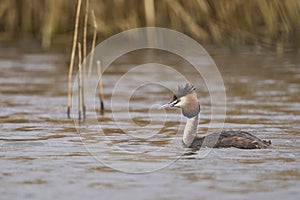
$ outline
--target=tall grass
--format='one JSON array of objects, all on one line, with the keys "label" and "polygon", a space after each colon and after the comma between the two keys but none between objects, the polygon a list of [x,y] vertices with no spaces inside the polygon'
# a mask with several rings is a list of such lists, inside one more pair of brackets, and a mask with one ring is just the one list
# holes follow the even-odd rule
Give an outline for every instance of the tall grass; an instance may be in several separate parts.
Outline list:
[{"label": "tall grass", "polygon": [[[90,8],[94,10],[98,27],[98,35],[103,38],[107,37],[118,32],[132,28],[141,27],[149,25],[170,28],[183,32],[200,41],[205,43],[224,44],[260,44],[267,47],[274,48],[295,49],[300,46],[300,0],[252,0],[248,1],[242,0],[143,0],[90,0]],[[68,38],[72,37],[73,26],[76,10],[76,1],[56,0],[0,0],[0,40],[8,40],[13,39],[17,36],[27,37],[28,36],[40,39],[42,45],[46,48],[62,36]],[[89,16],[89,26],[94,26],[90,16]],[[92,37],[92,31],[89,31],[87,37]],[[84,16],[80,20],[81,26],[84,22]]]}]

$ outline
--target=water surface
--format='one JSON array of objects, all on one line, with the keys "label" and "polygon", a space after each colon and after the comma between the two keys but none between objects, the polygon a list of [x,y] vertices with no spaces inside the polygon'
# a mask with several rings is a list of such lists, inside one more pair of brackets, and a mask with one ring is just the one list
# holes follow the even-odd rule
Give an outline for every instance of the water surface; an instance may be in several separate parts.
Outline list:
[{"label": "water surface", "polygon": [[[300,76],[299,59],[297,54],[289,54],[280,57],[272,53],[253,54],[249,49],[233,53],[223,49],[210,48],[209,51],[219,68],[225,84],[227,99],[227,114],[224,129],[243,129],[263,138],[272,140],[272,148],[261,150],[215,149],[202,159],[201,152],[187,151],[181,145],[181,134],[176,132],[182,128],[184,119],[177,110],[167,111],[168,115],[161,128],[166,113],[150,107],[170,100],[171,91],[157,85],[146,85],[135,90],[129,104],[126,108],[124,102],[120,97],[115,104],[117,111],[113,114],[110,102],[111,93],[115,84],[130,67],[149,61],[154,58],[159,62],[169,65],[193,77],[193,72],[188,63],[171,55],[161,52],[132,53],[115,62],[104,75],[103,82],[107,110],[103,116],[99,115],[97,123],[87,121],[80,129],[76,129],[74,121],[66,118],[67,70],[65,54],[53,53],[23,52],[13,48],[1,49],[0,64],[1,68],[0,79],[0,189],[1,199],[124,199],[183,199],[295,199],[299,198],[300,176],[300,125]],[[196,85],[202,108],[199,126],[199,131],[205,131],[210,120],[210,97],[206,87],[200,80]],[[158,74],[156,79],[167,79],[175,91],[178,83],[176,78],[163,74]],[[147,69],[134,78],[139,79],[148,79],[151,69]],[[124,87],[134,88],[133,82],[128,82]],[[194,58],[204,63],[206,58]],[[88,110],[88,117],[93,114],[94,110]],[[115,117],[119,119],[119,124],[115,124]],[[98,133],[100,126],[104,133]]]}]

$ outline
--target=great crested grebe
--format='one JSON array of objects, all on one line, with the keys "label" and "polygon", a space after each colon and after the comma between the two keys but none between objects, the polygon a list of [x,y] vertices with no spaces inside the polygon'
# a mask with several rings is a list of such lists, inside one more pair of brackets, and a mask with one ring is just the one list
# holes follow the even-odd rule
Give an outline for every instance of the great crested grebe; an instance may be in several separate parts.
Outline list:
[{"label": "great crested grebe", "polygon": [[178,86],[178,90],[176,94],[174,94],[172,101],[160,107],[163,108],[181,108],[183,116],[187,117],[187,122],[184,130],[183,137],[183,142],[186,147],[193,148],[207,147],[220,148],[226,148],[233,147],[243,149],[259,149],[266,148],[271,145],[271,140],[263,140],[247,132],[243,131],[223,131],[215,133],[212,133],[202,137],[197,135],[198,117],[200,110],[200,105],[198,101],[197,96],[195,92],[195,88],[188,82],[186,85],[182,87]]}]

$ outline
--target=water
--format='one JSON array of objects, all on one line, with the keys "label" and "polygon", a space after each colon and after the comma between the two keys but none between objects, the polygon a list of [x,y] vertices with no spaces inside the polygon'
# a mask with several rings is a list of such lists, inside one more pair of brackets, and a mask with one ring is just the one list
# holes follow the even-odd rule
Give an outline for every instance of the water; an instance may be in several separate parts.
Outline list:
[{"label": "water", "polygon": [[[167,111],[167,119],[164,111],[157,110],[157,105],[169,101],[171,97],[170,90],[154,84],[140,87],[133,92],[128,107],[120,95],[114,104],[117,110],[113,112],[110,100],[114,85],[127,70],[152,58],[181,70],[197,80],[197,76],[193,76],[188,64],[172,55],[160,52],[146,52],[145,55],[153,55],[146,58],[136,53],[125,56],[114,64],[106,73],[103,80],[107,110],[104,116],[96,115],[99,122],[89,121],[95,111],[88,109],[88,121],[77,130],[73,120],[66,119],[67,67],[65,55],[61,53],[39,53],[35,51],[27,53],[12,48],[1,49],[0,64],[1,68],[0,79],[0,122],[0,189],[1,199],[125,199],[191,199],[298,199],[300,195],[299,189],[300,185],[300,128],[299,123],[300,117],[300,60],[297,54],[290,54],[279,57],[271,53],[254,54],[249,50],[233,53],[226,50],[213,48],[209,50],[221,73],[225,84],[227,99],[227,114],[224,129],[242,129],[253,133],[259,137],[272,140],[272,148],[262,150],[214,149],[208,154],[206,149],[199,152],[183,149],[180,141],[181,133],[176,130],[182,129],[184,120],[178,110]],[[202,108],[199,129],[204,132],[210,119],[210,97],[206,87],[200,81],[197,86]],[[166,79],[175,90],[178,83],[174,77],[158,73],[156,79]],[[150,78],[148,69],[133,78],[138,80]],[[133,79],[122,86],[129,90],[135,87]],[[195,58],[204,63],[205,58]],[[129,108],[130,115],[126,115]]]}]

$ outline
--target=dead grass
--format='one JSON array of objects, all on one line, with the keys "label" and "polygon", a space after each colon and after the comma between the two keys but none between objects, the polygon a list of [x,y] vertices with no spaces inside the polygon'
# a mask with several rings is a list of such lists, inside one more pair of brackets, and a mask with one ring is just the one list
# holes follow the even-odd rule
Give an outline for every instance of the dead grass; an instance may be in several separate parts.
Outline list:
[{"label": "dead grass", "polygon": [[[142,1],[134,0],[90,0],[90,8],[94,9],[98,30],[97,28],[98,35],[104,38],[121,31],[143,26],[152,25],[174,29],[183,32],[204,43],[226,44],[230,43],[241,44],[259,44],[266,47],[276,49],[279,47],[295,49],[300,46],[300,0],[253,0],[249,1],[239,0],[191,0],[187,1],[179,0],[146,0]],[[76,1],[54,0],[24,0],[20,1],[14,0],[0,0],[0,33],[2,40],[14,39],[17,36],[32,36],[40,39],[43,47],[48,48],[56,37],[63,34],[72,37],[73,27],[76,11]],[[87,34],[88,38],[93,38],[93,30],[90,28]],[[92,17],[89,17],[88,26],[93,27],[93,22]],[[84,15],[82,15],[80,21],[80,27],[83,27],[84,20]]]}]

